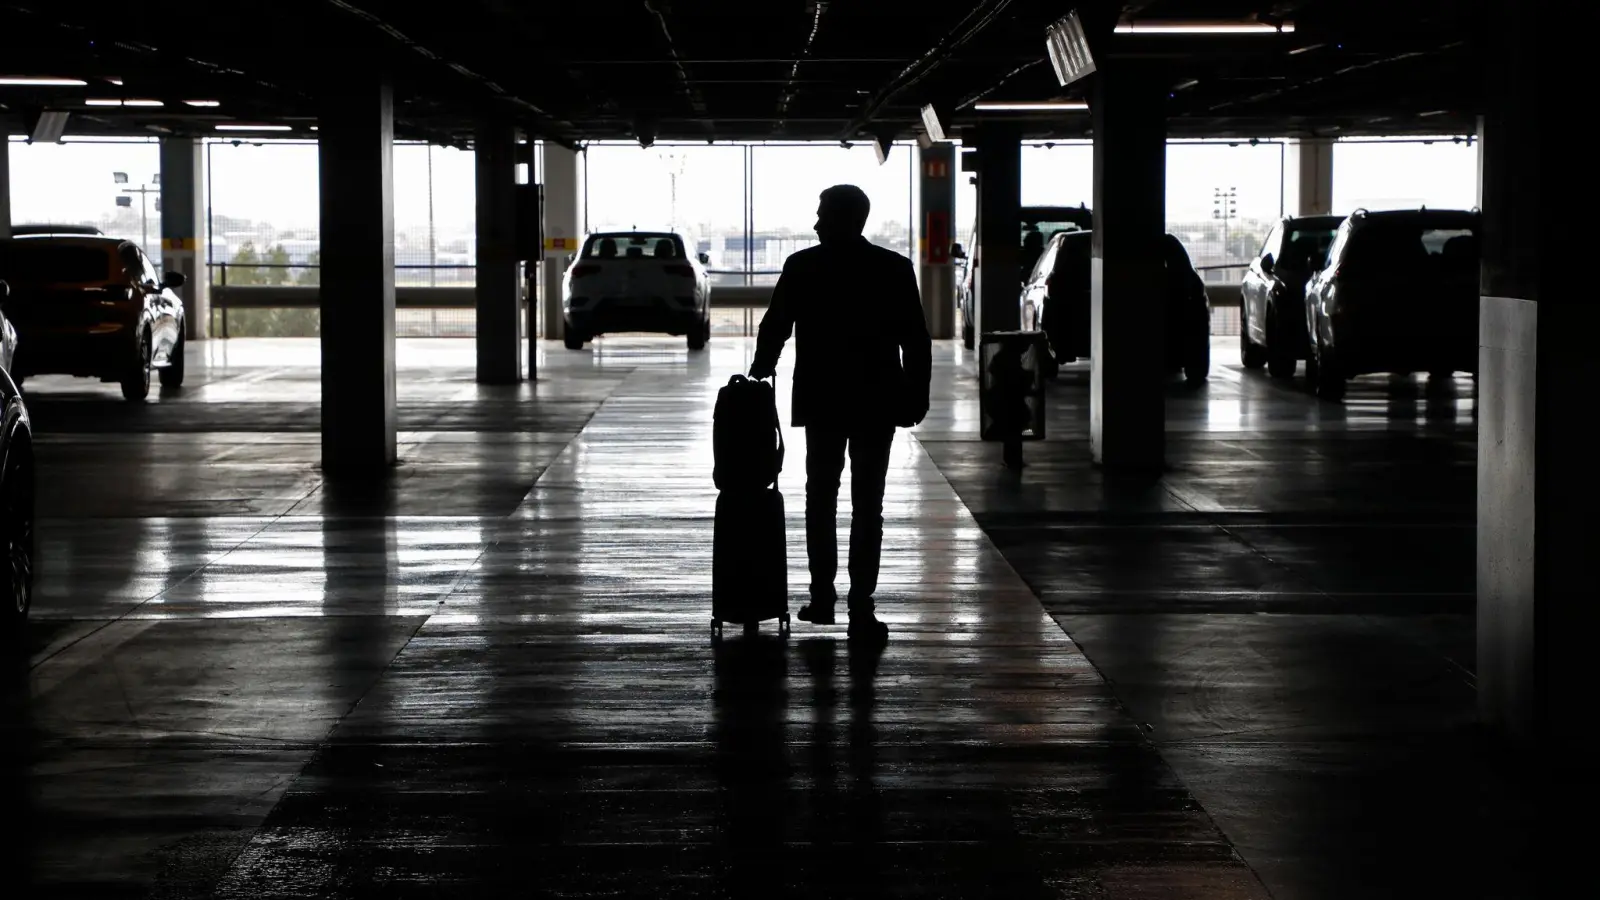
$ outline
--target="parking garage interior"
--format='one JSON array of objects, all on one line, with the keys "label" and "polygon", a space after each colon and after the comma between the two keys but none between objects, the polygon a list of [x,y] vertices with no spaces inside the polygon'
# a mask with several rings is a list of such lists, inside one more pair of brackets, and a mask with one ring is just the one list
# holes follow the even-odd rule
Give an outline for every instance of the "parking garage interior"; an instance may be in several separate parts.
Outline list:
[{"label": "parking garage interior", "polygon": [[[86,227],[143,250],[181,308],[181,335],[143,400],[103,378],[27,370],[30,311],[18,309],[14,371],[5,374],[5,526],[16,594],[15,483],[28,476],[29,610],[5,635],[6,893],[35,897],[808,896],[1249,898],[1533,897],[1550,870],[1532,835],[1549,774],[1577,751],[1573,687],[1549,662],[1575,660],[1591,530],[1579,517],[1593,491],[1558,423],[1591,378],[1592,303],[1540,294],[1539,17],[1524,4],[982,1],[951,8],[894,2],[636,3],[554,9],[473,0],[450,7],[292,0],[250,17],[127,15],[128,4],[0,5],[0,248]],[[752,365],[756,329],[786,256],[811,244],[818,190],[859,183],[874,201],[866,237],[914,263],[935,360],[929,414],[892,445],[878,605],[888,642],[847,639],[844,624],[711,635],[716,391]],[[1430,311],[1442,333],[1474,320],[1473,368],[1360,373],[1330,399],[1303,358],[1287,377],[1248,364],[1243,290],[1277,222],[1360,210],[1465,210],[1482,219],[1477,295]],[[1026,328],[1018,212],[1043,205],[1093,210],[1092,358],[1066,360],[1040,393],[1040,428],[1017,471],[984,433],[984,337]],[[586,234],[659,229],[683,235],[709,278],[710,340],[625,332],[565,345],[567,275]],[[1186,249],[1210,302],[1206,378],[1168,377],[1151,349],[1156,239],[1171,232]],[[791,608],[805,602],[805,431],[789,428],[785,493]],[[783,355],[776,394],[786,423],[793,353]]]}]

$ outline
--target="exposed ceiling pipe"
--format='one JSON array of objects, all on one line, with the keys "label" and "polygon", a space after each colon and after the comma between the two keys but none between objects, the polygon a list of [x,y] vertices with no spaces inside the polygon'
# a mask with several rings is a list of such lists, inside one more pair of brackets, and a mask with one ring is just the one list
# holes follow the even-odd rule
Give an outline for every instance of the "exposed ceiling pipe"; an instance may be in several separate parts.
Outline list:
[{"label": "exposed ceiling pipe", "polygon": [[1452,42],[1430,51],[1412,51],[1343,67],[1326,75],[1310,77],[1298,80],[1282,88],[1212,105],[1205,111],[1212,112],[1238,106],[1274,99],[1321,84],[1354,72],[1440,53],[1463,46],[1465,42]]},{"label": "exposed ceiling pipe", "polygon": [[788,79],[780,95],[777,112],[780,127],[787,114],[789,106],[797,93],[796,84],[801,63],[809,58],[813,44],[820,29],[820,24],[827,7],[825,0],[809,0],[808,10],[811,15],[811,22],[806,38],[798,55],[791,65]]},{"label": "exposed ceiling pipe", "polygon": [[658,5],[658,1],[644,0],[644,7],[657,21],[666,44],[668,58],[675,70],[679,87],[690,108],[700,115],[704,115],[706,110],[704,101],[694,89],[682,60],[677,52],[666,15]]},{"label": "exposed ceiling pipe", "polygon": [[457,62],[445,59],[377,16],[344,0],[325,0],[328,4],[345,14],[362,20],[394,41],[433,63],[442,65],[496,97],[518,108],[546,138],[573,150],[580,149],[577,141],[570,136],[570,123],[561,122],[545,110],[521,97],[511,94],[495,82]]},{"label": "exposed ceiling pipe", "polygon": [[919,82],[945,61],[958,49],[995,21],[1010,4],[1012,0],[984,0],[975,5],[967,15],[931,49],[895,75],[864,104],[857,116],[837,137],[841,140],[847,140],[856,136],[873,118],[880,109],[897,95]]}]

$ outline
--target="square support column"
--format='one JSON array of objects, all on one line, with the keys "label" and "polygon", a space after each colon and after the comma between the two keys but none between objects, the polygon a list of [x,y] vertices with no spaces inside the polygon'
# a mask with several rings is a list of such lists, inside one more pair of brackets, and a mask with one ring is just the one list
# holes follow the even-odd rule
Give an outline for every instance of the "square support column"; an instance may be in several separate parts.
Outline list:
[{"label": "square support column", "polygon": [[1004,122],[986,122],[977,127],[979,180],[978,187],[979,225],[975,277],[975,308],[979,340],[983,333],[1020,329],[1020,175],[1020,127]]},{"label": "square support column", "polygon": [[954,265],[949,254],[955,230],[956,179],[959,175],[954,143],[940,142],[919,150],[919,186],[921,221],[919,225],[919,279],[927,326],[933,339],[948,339],[954,337],[956,287]]},{"label": "square support column", "polygon": [[1111,470],[1158,474],[1164,466],[1165,286],[1162,244],[1165,233],[1165,82],[1141,69],[1120,69],[1093,74],[1094,185],[1091,302],[1091,369],[1090,420],[1093,461]]},{"label": "square support column", "polygon": [[320,177],[321,252],[322,444],[324,473],[341,477],[382,477],[396,460],[396,407],[394,346],[393,105],[391,88],[387,81],[352,68],[324,93],[318,133]]},{"label": "square support column", "polygon": [[1567,258],[1563,242],[1572,240],[1543,205],[1542,174],[1553,167],[1559,179],[1587,164],[1554,167],[1541,143],[1542,111],[1527,98],[1543,96],[1539,73],[1548,56],[1535,45],[1547,28],[1542,14],[1517,2],[1489,5],[1497,40],[1489,61],[1480,153],[1483,214],[1477,458],[1477,682],[1481,720],[1496,734],[1527,750],[1576,748],[1577,732],[1586,729],[1586,717],[1572,712],[1588,700],[1593,568],[1596,492],[1592,449],[1582,433],[1599,370],[1592,345],[1600,317],[1586,289],[1563,286],[1541,293],[1540,271],[1546,248],[1556,260]]},{"label": "square support column", "polygon": [[183,303],[187,340],[204,339],[210,335],[209,274],[205,237],[207,204],[205,196],[204,145],[199,139],[187,137],[166,137],[161,140],[160,153],[161,246],[163,270],[181,272],[187,281],[178,291]]},{"label": "square support column", "polygon": [[[9,136],[0,132],[0,239],[9,239],[11,235],[11,203],[10,180],[9,145]],[[0,131],[7,130],[0,127]]]},{"label": "square support column", "polygon": [[1306,138],[1290,143],[1285,176],[1292,189],[1286,199],[1286,213],[1303,216],[1332,214],[1334,140],[1327,138]]},{"label": "square support column", "polygon": [[476,374],[479,384],[513,384],[521,381],[520,302],[519,268],[516,256],[516,131],[508,122],[484,121],[477,129],[475,144],[476,188]]},{"label": "square support column", "polygon": [[544,213],[543,233],[545,244],[543,267],[544,338],[559,339],[564,336],[564,315],[562,307],[562,284],[567,267],[576,254],[582,234],[579,153],[547,140],[543,142]]}]

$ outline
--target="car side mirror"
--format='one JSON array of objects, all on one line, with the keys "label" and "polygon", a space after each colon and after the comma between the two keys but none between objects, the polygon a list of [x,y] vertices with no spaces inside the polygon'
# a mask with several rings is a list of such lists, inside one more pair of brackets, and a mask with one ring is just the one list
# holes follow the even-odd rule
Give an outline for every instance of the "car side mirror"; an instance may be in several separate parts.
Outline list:
[{"label": "car side mirror", "polygon": [[1261,270],[1264,274],[1271,275],[1274,268],[1274,260],[1272,254],[1268,253],[1261,258],[1260,263]]},{"label": "car side mirror", "polygon": [[698,261],[703,265],[709,265],[710,263],[709,253],[701,252],[696,254]]},{"label": "car side mirror", "polygon": [[163,274],[162,285],[167,288],[177,289],[182,287],[186,282],[186,277],[182,272],[168,271]]},{"label": "car side mirror", "polygon": [[957,242],[951,245],[950,252],[950,256],[955,259],[967,259],[967,252],[961,243]]}]

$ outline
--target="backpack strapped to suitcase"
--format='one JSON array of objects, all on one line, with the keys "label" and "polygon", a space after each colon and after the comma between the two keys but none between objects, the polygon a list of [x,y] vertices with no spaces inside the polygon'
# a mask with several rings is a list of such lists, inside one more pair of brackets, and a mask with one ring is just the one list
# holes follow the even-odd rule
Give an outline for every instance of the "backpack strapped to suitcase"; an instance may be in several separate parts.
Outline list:
[{"label": "backpack strapped to suitcase", "polygon": [[776,402],[775,385],[736,374],[719,392],[714,414],[714,481],[719,490],[714,529],[712,639],[721,639],[723,622],[743,624],[747,635],[757,631],[760,621],[778,619],[780,636],[788,632],[787,545],[783,498],[776,484],[783,465],[785,448]]}]

